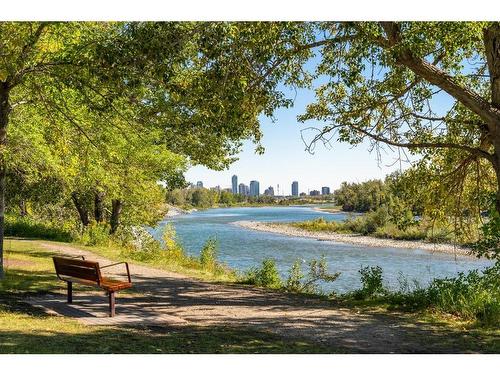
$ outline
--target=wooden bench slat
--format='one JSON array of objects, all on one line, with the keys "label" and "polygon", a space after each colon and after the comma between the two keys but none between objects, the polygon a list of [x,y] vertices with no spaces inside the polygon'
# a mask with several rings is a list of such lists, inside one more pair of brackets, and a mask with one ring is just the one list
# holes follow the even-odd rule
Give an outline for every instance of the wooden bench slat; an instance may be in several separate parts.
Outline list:
[{"label": "wooden bench slat", "polygon": [[97,270],[94,268],[79,267],[70,265],[59,265],[57,271],[59,274],[72,277],[93,281],[97,283],[100,281],[100,278]]}]

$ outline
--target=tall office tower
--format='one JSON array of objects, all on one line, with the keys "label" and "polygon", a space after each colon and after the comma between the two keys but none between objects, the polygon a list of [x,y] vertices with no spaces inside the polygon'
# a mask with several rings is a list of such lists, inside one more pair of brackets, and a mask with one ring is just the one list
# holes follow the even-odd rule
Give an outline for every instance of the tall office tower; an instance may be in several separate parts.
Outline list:
[{"label": "tall office tower", "polygon": [[295,180],[292,184],[292,196],[299,196],[299,191],[298,182],[296,181]]},{"label": "tall office tower", "polygon": [[203,188],[203,182],[201,181],[197,181],[196,186],[199,188]]},{"label": "tall office tower", "polygon": [[238,177],[235,175],[233,175],[232,178],[232,193],[234,194],[238,194]]},{"label": "tall office tower", "polygon": [[330,193],[330,188],[328,187],[322,187],[321,190],[321,194],[324,195],[329,195]]},{"label": "tall office tower", "polygon": [[240,183],[238,186],[238,194],[245,196],[248,195],[248,186],[243,183]]},{"label": "tall office tower", "polygon": [[250,182],[250,196],[259,196],[260,194],[259,182],[254,180]]}]

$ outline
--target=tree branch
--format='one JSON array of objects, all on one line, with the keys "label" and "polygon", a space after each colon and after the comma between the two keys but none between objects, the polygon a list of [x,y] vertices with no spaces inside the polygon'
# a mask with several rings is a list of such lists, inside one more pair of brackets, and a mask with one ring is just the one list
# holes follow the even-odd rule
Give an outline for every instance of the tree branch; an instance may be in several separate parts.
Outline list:
[{"label": "tree branch", "polygon": [[[472,90],[461,85],[453,77],[434,65],[421,58],[415,56],[408,48],[404,48],[395,53],[395,59],[398,64],[405,66],[411,70],[416,74],[424,78],[429,82],[441,88],[483,119],[486,123],[491,133],[495,134],[497,125],[500,121],[500,110],[492,107],[489,102]],[[381,25],[385,31],[388,37],[387,42],[383,44],[379,42],[380,46],[387,49],[394,47],[400,42],[401,36],[398,23],[392,22],[381,22]]]}]

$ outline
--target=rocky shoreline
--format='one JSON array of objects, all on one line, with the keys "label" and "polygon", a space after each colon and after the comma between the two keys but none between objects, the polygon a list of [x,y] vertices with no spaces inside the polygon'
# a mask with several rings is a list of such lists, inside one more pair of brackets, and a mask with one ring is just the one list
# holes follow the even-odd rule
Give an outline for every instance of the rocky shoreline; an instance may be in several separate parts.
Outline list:
[{"label": "rocky shoreline", "polygon": [[168,210],[165,216],[165,218],[169,218],[174,217],[180,215],[189,214],[189,213],[197,211],[197,209],[185,210],[179,208],[174,206],[168,205]]},{"label": "rocky shoreline", "polygon": [[419,249],[443,253],[466,256],[471,256],[469,249],[461,246],[455,246],[451,244],[438,244],[428,243],[421,241],[413,241],[386,239],[372,237],[355,234],[345,234],[329,232],[312,232],[281,223],[274,223],[250,221],[238,221],[231,224],[233,224],[243,228],[291,236],[316,239],[322,241],[326,241],[346,243],[353,245],[373,247],[387,247],[407,249]]}]

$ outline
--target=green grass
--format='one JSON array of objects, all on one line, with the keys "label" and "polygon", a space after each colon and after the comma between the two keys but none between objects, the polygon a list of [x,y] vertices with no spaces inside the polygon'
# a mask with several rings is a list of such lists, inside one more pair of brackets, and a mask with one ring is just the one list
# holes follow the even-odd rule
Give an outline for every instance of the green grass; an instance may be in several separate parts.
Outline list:
[{"label": "green grass", "polygon": [[254,353],[331,353],[333,349],[301,341],[285,341],[270,333],[223,327],[213,327],[199,328],[190,326],[178,328],[166,327],[117,327],[87,326],[68,318],[48,316],[24,303],[11,299],[7,301],[0,299],[0,353],[18,354],[23,353],[46,354],[105,353]]}]

